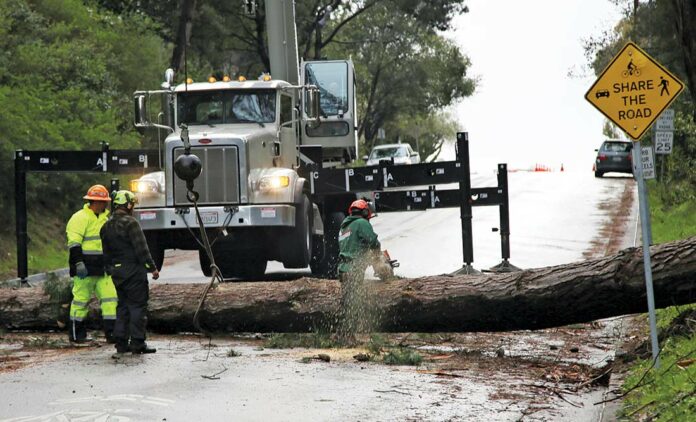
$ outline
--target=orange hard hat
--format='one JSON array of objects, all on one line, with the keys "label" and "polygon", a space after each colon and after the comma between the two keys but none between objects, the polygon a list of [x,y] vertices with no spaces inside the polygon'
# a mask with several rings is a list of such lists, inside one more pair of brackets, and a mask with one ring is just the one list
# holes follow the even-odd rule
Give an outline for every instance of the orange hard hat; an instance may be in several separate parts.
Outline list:
[{"label": "orange hard hat", "polygon": [[348,212],[349,210],[349,216],[353,214],[355,210],[363,215],[364,218],[370,219],[372,216],[372,212],[368,204],[365,200],[359,199],[360,200],[353,201],[350,206]]},{"label": "orange hard hat", "polygon": [[88,189],[87,194],[82,198],[91,201],[101,201],[110,202],[111,200],[109,192],[103,185],[98,184],[94,185]]}]

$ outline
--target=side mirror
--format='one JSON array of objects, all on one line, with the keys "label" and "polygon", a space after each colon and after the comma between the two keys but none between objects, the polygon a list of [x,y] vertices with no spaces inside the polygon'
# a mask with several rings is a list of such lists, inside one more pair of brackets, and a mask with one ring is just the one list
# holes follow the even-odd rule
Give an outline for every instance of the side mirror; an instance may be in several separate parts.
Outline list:
[{"label": "side mirror", "polygon": [[139,94],[134,97],[134,111],[135,117],[134,124],[136,128],[141,129],[148,127],[150,124],[147,114],[147,105],[146,96],[143,94]]},{"label": "side mirror", "polygon": [[409,155],[412,157],[418,157],[419,155],[419,153],[415,152],[414,152]]},{"label": "side mirror", "polygon": [[364,155],[363,157],[362,155],[362,160],[367,161],[369,159],[368,155]]},{"label": "side mirror", "polygon": [[165,70],[165,80],[170,86],[173,85],[174,81],[175,73],[173,69],[169,68]]},{"label": "side mirror", "polygon": [[600,150],[598,149],[594,149],[595,152],[598,152]]},{"label": "side mirror", "polygon": [[308,123],[311,128],[315,128],[319,126],[320,122],[320,93],[319,89],[315,86],[311,86],[306,88],[306,108],[309,120],[311,120]]}]

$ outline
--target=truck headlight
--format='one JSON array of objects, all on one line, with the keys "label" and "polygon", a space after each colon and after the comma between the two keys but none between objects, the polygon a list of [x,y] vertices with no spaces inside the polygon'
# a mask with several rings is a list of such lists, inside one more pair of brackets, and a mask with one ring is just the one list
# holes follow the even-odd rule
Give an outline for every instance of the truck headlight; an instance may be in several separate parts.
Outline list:
[{"label": "truck headlight", "polygon": [[264,191],[269,191],[276,190],[288,187],[290,183],[290,179],[289,176],[265,176],[260,179],[259,184],[259,190]]},{"label": "truck headlight", "polygon": [[165,196],[165,179],[163,170],[142,175],[139,179],[133,180],[130,183],[130,190],[135,193],[139,203],[138,208],[161,207],[165,206],[166,199]]},{"label": "truck headlight", "polygon": [[156,193],[161,191],[160,187],[158,182],[154,180],[148,180],[138,179],[130,181],[130,190],[135,193]]}]

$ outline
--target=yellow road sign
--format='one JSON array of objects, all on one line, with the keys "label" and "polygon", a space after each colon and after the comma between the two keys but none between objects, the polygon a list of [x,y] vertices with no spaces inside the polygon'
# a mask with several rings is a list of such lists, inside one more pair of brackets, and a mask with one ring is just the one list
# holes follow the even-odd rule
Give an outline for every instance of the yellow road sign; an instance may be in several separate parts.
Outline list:
[{"label": "yellow road sign", "polygon": [[632,42],[628,42],[609,64],[585,95],[586,99],[610,120],[618,126],[632,139],[638,140],[684,88],[684,84],[656,61]]}]

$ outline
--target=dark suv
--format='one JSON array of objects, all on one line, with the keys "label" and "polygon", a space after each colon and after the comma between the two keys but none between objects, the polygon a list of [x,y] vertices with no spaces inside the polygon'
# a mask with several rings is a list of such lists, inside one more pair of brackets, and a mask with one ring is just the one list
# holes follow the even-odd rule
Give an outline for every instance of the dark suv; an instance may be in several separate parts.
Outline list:
[{"label": "dark suv", "polygon": [[595,165],[595,177],[602,177],[606,172],[633,173],[632,158],[632,153],[633,143],[628,141],[618,140],[606,140],[596,152],[598,152]]}]

